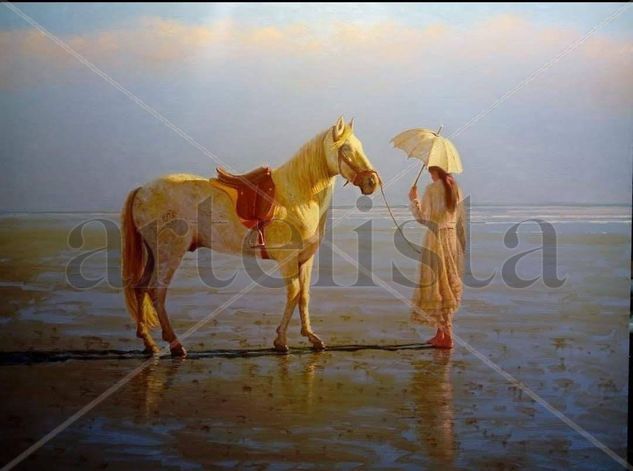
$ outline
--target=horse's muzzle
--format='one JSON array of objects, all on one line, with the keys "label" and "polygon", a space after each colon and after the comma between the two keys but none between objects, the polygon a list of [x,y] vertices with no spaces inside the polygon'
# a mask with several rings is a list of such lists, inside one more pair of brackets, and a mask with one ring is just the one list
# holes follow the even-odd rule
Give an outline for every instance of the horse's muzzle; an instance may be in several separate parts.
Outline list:
[{"label": "horse's muzzle", "polygon": [[363,195],[368,195],[373,194],[377,187],[379,182],[379,177],[374,173],[369,173],[362,176],[361,180],[358,186],[359,186]]}]

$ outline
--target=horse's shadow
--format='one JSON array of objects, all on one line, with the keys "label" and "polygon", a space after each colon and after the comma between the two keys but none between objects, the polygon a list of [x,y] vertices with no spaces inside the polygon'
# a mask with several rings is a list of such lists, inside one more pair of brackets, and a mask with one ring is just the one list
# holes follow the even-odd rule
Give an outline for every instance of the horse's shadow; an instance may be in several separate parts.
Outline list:
[{"label": "horse's shadow", "polygon": [[[151,358],[148,354],[141,350],[126,350],[106,349],[104,350],[82,350],[50,351],[42,350],[12,351],[0,352],[0,365],[10,365],[63,362],[71,360],[93,361],[102,360],[134,360]],[[303,355],[316,353],[312,347],[292,347],[288,353],[281,353],[272,348],[215,349],[199,351],[189,351],[186,358],[190,360],[213,358],[253,358],[265,356]],[[391,345],[373,344],[350,344],[329,346],[326,351],[331,352],[354,352],[364,350],[398,351],[403,350],[419,350],[433,348],[427,344],[419,343],[411,344],[395,344]],[[153,358],[162,358],[169,357],[168,352]]]}]

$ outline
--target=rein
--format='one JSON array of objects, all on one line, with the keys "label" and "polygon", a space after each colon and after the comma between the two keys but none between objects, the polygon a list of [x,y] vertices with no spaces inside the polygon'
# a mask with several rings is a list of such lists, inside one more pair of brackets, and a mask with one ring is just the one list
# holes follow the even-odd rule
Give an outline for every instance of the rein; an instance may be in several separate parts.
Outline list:
[{"label": "rein", "polygon": [[383,187],[382,180],[379,180],[380,185],[380,189],[383,200],[388,210],[390,216],[402,238],[404,239],[412,250],[418,254],[421,254],[421,251],[418,249],[407,239],[398,223],[388,202]]}]

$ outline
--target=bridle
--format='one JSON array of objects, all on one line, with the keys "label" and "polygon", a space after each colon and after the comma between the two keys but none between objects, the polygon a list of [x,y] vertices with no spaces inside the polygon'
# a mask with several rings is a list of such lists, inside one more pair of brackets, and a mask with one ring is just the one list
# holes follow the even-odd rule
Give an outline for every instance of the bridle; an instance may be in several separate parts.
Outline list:
[{"label": "bridle", "polygon": [[[345,156],[342,150],[343,145],[337,145],[337,140],[335,136],[335,128],[332,128],[332,137],[334,144],[337,148],[338,152],[338,173],[345,178],[341,170],[341,160],[352,169],[355,174],[352,183],[357,186],[359,186],[362,178],[368,175],[375,175],[386,207],[399,233],[413,251],[419,254],[422,252],[408,240],[404,234],[394,215],[391,207],[388,202],[384,191],[383,184],[377,171],[373,170],[365,170],[361,169]],[[349,180],[348,179],[344,186],[348,184]]]},{"label": "bridle", "polygon": [[[365,170],[360,168],[349,159],[344,153],[342,149],[343,145],[337,146],[337,157],[338,173],[345,178],[346,178],[342,172],[341,166],[341,162],[344,162],[355,173],[351,183],[356,186],[359,186],[365,176],[371,176],[376,175],[377,183],[382,186],[382,182],[379,175],[376,170],[372,169]],[[332,138],[336,146],[335,128],[333,126],[332,131]],[[344,186],[351,182],[347,179],[347,181]]]}]

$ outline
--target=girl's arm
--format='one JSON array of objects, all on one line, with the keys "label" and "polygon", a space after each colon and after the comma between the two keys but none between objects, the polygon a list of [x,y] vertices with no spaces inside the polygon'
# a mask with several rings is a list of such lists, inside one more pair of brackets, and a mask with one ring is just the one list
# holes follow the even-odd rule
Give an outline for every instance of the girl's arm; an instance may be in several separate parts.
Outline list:
[{"label": "girl's arm", "polygon": [[430,193],[427,187],[421,200],[415,195],[411,191],[410,196],[410,203],[409,207],[412,214],[417,221],[422,224],[426,224],[430,220],[431,210],[431,206]]}]

